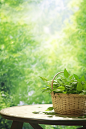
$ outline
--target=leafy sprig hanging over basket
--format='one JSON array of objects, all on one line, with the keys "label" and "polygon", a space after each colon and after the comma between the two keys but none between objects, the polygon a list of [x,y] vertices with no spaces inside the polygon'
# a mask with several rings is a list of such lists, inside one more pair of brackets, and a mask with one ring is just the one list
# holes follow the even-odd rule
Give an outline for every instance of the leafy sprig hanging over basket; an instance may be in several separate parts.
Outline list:
[{"label": "leafy sprig hanging over basket", "polygon": [[44,77],[40,77],[44,82],[45,80],[46,85],[47,86],[43,88],[43,93],[45,91],[51,93],[53,91],[54,93],[58,93],[71,94],[80,94],[85,95],[86,93],[86,81],[84,75],[80,77],[79,78],[76,74],[70,75],[69,73],[65,68],[63,72],[59,72],[59,76],[53,81],[53,89],[51,87],[52,80],[50,81]]}]

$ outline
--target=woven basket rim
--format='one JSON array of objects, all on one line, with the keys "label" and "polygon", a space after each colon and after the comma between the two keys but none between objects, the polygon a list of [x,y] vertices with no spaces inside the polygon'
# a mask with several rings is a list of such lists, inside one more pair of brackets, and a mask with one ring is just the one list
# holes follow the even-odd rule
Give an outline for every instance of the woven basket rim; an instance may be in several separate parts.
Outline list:
[{"label": "woven basket rim", "polygon": [[52,92],[51,95],[55,96],[59,96],[57,95],[62,96],[66,96],[79,97],[86,97],[86,95],[78,94],[68,94],[60,93],[56,93]]}]

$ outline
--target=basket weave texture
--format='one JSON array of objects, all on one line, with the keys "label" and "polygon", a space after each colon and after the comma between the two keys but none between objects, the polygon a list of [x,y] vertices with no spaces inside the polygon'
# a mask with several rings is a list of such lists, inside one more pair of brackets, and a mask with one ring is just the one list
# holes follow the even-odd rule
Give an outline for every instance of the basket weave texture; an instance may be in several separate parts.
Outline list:
[{"label": "basket weave texture", "polygon": [[[55,113],[66,115],[82,115],[86,114],[86,95],[73,94],[69,94],[57,93],[52,92],[51,94],[53,106]],[[59,73],[55,75],[52,81],[51,87],[53,90],[53,82],[55,78]]]}]

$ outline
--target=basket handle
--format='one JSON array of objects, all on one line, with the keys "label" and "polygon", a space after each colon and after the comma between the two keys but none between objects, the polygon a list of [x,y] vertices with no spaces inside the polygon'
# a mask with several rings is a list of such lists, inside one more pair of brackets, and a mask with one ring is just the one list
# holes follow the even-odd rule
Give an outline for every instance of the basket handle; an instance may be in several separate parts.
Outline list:
[{"label": "basket handle", "polygon": [[53,79],[51,83],[51,88],[53,91],[53,83],[56,76],[61,73],[65,73],[63,72],[58,72],[53,78]]}]

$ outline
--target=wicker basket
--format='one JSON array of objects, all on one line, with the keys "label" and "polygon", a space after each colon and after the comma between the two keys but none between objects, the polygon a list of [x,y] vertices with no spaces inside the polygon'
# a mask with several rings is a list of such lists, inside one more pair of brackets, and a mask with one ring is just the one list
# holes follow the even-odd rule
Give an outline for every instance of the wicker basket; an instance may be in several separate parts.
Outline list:
[{"label": "wicker basket", "polygon": [[[66,115],[82,115],[86,114],[86,95],[73,94],[69,94],[57,93],[52,92],[51,94],[53,106],[55,113]],[[59,74],[63,72],[60,72],[56,74],[53,79],[51,85],[51,89],[53,89],[53,84],[55,77]]]}]

